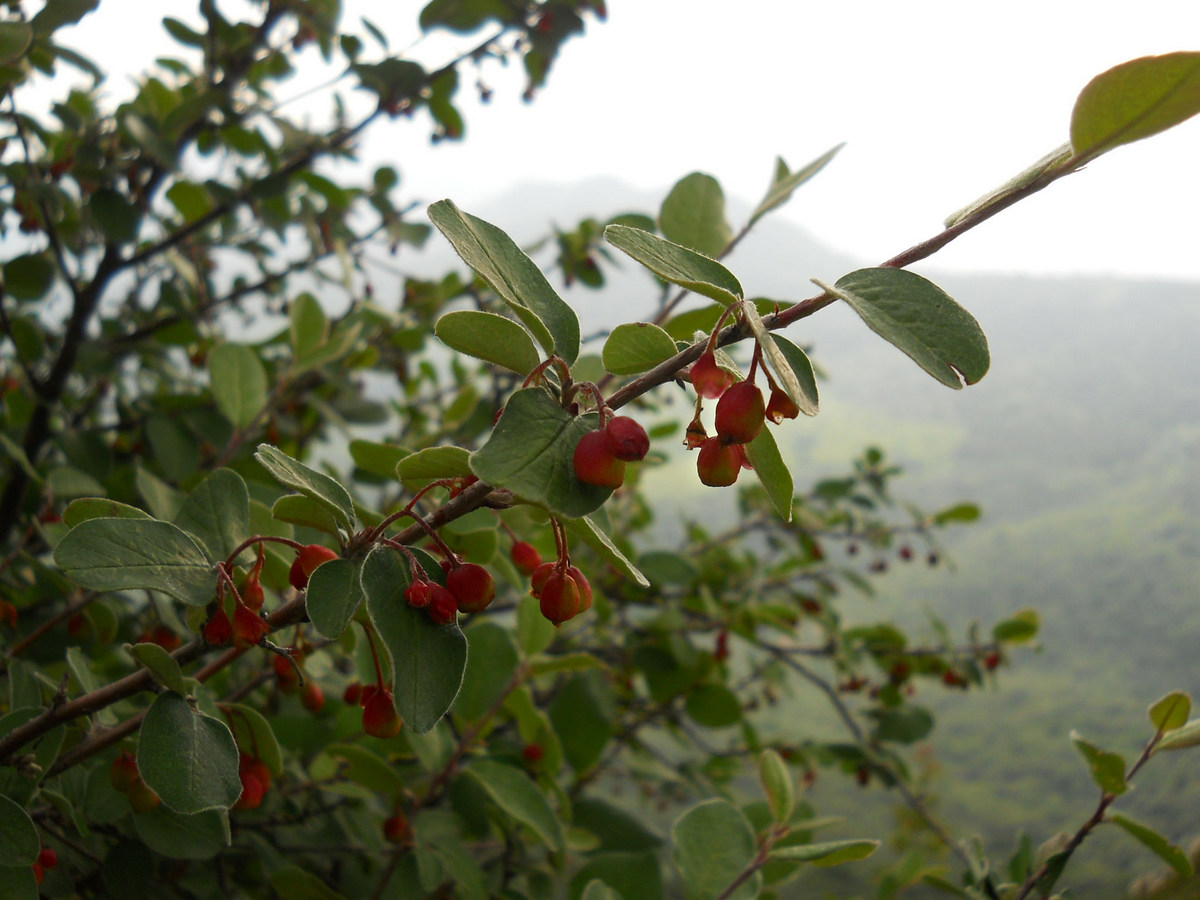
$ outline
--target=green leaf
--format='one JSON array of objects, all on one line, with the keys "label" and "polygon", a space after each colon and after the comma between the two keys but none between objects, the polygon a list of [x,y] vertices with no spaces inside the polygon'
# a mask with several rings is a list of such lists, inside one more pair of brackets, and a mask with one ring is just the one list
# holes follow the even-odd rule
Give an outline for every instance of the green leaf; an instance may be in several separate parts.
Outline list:
[{"label": "green leaf", "polygon": [[427,448],[405,456],[396,464],[394,475],[404,481],[427,482],[441,479],[470,476],[474,474],[470,462],[470,453],[465,449],[454,446],[440,446]]},{"label": "green leaf", "polygon": [[6,867],[31,866],[37,859],[41,846],[40,838],[32,821],[22,807],[6,796],[0,794],[0,856]]},{"label": "green leaf", "polygon": [[777,158],[775,171],[772,182],[766,194],[750,218],[747,227],[753,226],[765,214],[789,201],[793,192],[823,169],[842,148],[845,144],[839,144],[801,169],[791,173],[782,157]]},{"label": "green leaf", "polygon": [[618,893],[623,900],[663,900],[665,895],[659,862],[655,852],[646,850],[603,852],[590,855],[571,879],[571,897],[575,897],[584,890],[584,886],[596,882],[602,883]]},{"label": "green leaf", "polygon": [[210,213],[213,208],[213,199],[206,187],[192,182],[182,181],[177,181],[166,192],[167,199],[171,202],[183,218],[185,223],[195,222]]},{"label": "green leaf", "polygon": [[906,354],[938,381],[954,389],[978,382],[988,371],[990,359],[986,337],[975,318],[932,282],[906,270],[888,267],[858,270],[840,278],[833,287],[816,282],[826,292],[849,303],[871,329]]},{"label": "green leaf", "polygon": [[531,332],[548,353],[556,354],[570,364],[578,357],[580,339],[578,319],[573,309],[558,296],[535,263],[499,228],[460,210],[448,199],[430,205],[428,213],[433,223],[450,241],[461,258],[491,285]]},{"label": "green leaf", "polygon": [[324,751],[346,765],[337,767],[349,780],[366,788],[373,793],[392,800],[402,797],[407,786],[405,780],[387,760],[366,747],[350,744],[332,744]]},{"label": "green leaf", "polygon": [[[697,332],[711,333],[718,320],[725,311],[727,304],[716,304],[686,311],[671,318],[662,326],[674,340],[689,343],[695,342]],[[789,308],[791,304],[760,297],[746,302],[753,303],[761,317]]]},{"label": "green leaf", "polygon": [[762,484],[777,515],[785,522],[791,521],[794,498],[793,493],[794,485],[792,477],[779,451],[774,437],[770,430],[764,426],[754,440],[744,447],[756,475]]},{"label": "green leaf", "polygon": [[344,487],[333,479],[295,460],[269,444],[260,444],[254,456],[280,484],[304,494],[326,507],[343,527],[352,530],[357,522],[353,501]]},{"label": "green leaf", "polygon": [[125,646],[129,653],[138,663],[150,671],[156,681],[168,690],[182,695],[186,690],[185,680],[180,665],[163,647],[148,641],[143,641],[138,643]]},{"label": "green leaf", "polygon": [[1168,864],[1182,879],[1190,879],[1194,873],[1194,868],[1188,856],[1178,847],[1169,842],[1167,838],[1148,826],[1120,813],[1110,813],[1108,820],[1119,826]]},{"label": "green leaf", "polygon": [[597,877],[588,882],[580,895],[580,900],[623,900],[623,896]]},{"label": "green leaf", "polygon": [[[90,660],[79,647],[68,647],[66,653],[66,660],[68,668],[78,684],[81,691],[86,694],[95,691],[100,686],[93,674]],[[97,720],[103,725],[111,727],[117,724],[118,720],[112,709],[108,708],[102,708],[96,712]]]},{"label": "green leaf", "polygon": [[724,194],[719,182],[709,175],[695,171],[677,182],[664,200],[660,210],[659,223],[663,236],[674,243],[714,259],[721,255],[732,238],[732,230],[726,220]]},{"label": "green leaf", "polygon": [[106,498],[82,498],[72,501],[62,512],[64,523],[72,528],[84,521],[96,518],[117,518],[148,519],[152,518],[148,513],[136,507]]},{"label": "green leaf", "polygon": [[464,773],[476,779],[499,808],[514,819],[530,827],[543,843],[556,853],[564,850],[564,836],[561,823],[536,784],[523,773],[515,768],[493,760],[478,758],[471,763]]},{"label": "green leaf", "polygon": [[569,519],[563,522],[568,534],[573,538],[581,540],[594,550],[605,561],[643,588],[650,586],[650,581],[622,552],[605,532],[599,527],[591,516],[583,516],[576,519]]},{"label": "green leaf", "polygon": [[951,522],[969,522],[978,520],[981,515],[981,510],[975,503],[960,503],[944,509],[931,516],[933,524],[942,525]]},{"label": "green leaf", "polygon": [[1092,159],[1118,146],[1146,138],[1177,125],[1200,112],[1200,52],[1179,52],[1165,55],[1138,58],[1112,68],[1094,78],[1078,96],[1072,113],[1070,129],[1071,143],[1076,157],[1083,161]]},{"label": "green leaf", "polygon": [[1156,752],[1162,750],[1178,750],[1200,745],[1200,720],[1193,720],[1181,727],[1165,735],[1158,743],[1155,748]]},{"label": "green leaf", "polygon": [[1103,750],[1082,738],[1075,730],[1070,733],[1071,741],[1087,762],[1094,782],[1107,794],[1119,795],[1125,793],[1128,788],[1125,776],[1126,766],[1124,759],[1117,753]]},{"label": "green leaf", "polygon": [[[742,812],[727,800],[716,798],[701,803],[682,815],[672,829],[675,861],[683,877],[686,895],[691,900],[709,900],[720,896],[752,861],[757,850],[754,832]],[[727,897],[733,900],[756,897],[761,887],[761,873],[756,872]]]},{"label": "green leaf", "polygon": [[468,660],[460,691],[453,707],[454,715],[471,722],[481,719],[506,690],[518,665],[518,653],[510,632],[494,623],[485,621],[472,624],[465,632],[468,644]]},{"label": "green leaf", "polygon": [[1014,643],[1023,643],[1032,639],[1037,635],[1040,625],[1040,617],[1035,609],[1027,608],[1018,612],[1008,619],[997,623],[992,630],[993,638],[998,641]]},{"label": "green leaf", "polygon": [[1187,693],[1180,691],[1173,691],[1156,701],[1148,710],[1150,721],[1158,731],[1166,733],[1180,729],[1187,723],[1191,708],[1191,699]]},{"label": "green leaf", "polygon": [[21,867],[5,873],[5,879],[0,880],[0,900],[37,900],[41,897],[32,866]]},{"label": "green leaf", "polygon": [[[452,705],[461,687],[467,662],[467,641],[456,624],[441,626],[434,624],[424,611],[410,607],[403,596],[411,580],[407,563],[395,551],[377,544],[367,556],[362,568],[361,583],[369,615],[392,659],[395,698],[397,710],[408,727],[421,734],[430,731]],[[434,564],[427,569],[431,577],[440,574],[440,568]]]},{"label": "green leaf", "polygon": [[[819,410],[819,393],[814,369],[810,360],[804,350],[778,334],[772,334],[770,339],[797,381],[794,387],[799,393],[798,405],[802,413],[809,416],[816,416]],[[773,369],[780,363],[776,360]]]},{"label": "green leaf", "polygon": [[87,201],[87,208],[92,218],[102,231],[107,242],[116,245],[131,243],[136,240],[141,218],[140,206],[120,192],[110,188],[104,188],[95,192]]},{"label": "green leaf", "polygon": [[20,21],[6,21],[0,23],[0,64],[7,65],[13,63],[23,55],[32,43],[33,31],[28,23]]},{"label": "green leaf", "polygon": [[289,339],[296,363],[302,366],[313,353],[327,342],[329,335],[329,323],[321,304],[311,293],[306,292],[301,294],[292,302],[289,313]]},{"label": "green leaf", "polygon": [[232,735],[224,723],[197,711],[179,693],[165,692],[157,697],[147,713],[141,727],[138,750],[138,767],[142,778],[170,809],[186,815],[213,809],[227,809],[239,798],[242,789],[238,771],[238,751]]},{"label": "green leaf", "polygon": [[910,744],[923,739],[932,732],[934,725],[934,718],[925,708],[914,706],[903,706],[879,711],[876,715],[876,724],[874,732],[874,740]]},{"label": "green leaf", "polygon": [[435,331],[438,338],[449,347],[459,352],[503,367],[523,375],[527,374],[540,363],[541,358],[536,346],[526,330],[510,319],[498,314],[474,310],[462,310],[443,315],[436,324]]},{"label": "green leaf", "polygon": [[389,480],[395,477],[397,464],[411,452],[402,446],[379,442],[358,439],[350,441],[349,450],[352,458],[358,468],[373,475]]},{"label": "green leaf", "polygon": [[563,516],[578,517],[598,509],[613,492],[609,489],[583,483],[575,476],[573,462],[575,447],[585,433],[595,430],[598,419],[595,414],[573,417],[541,387],[521,389],[510,397],[502,415],[487,442],[470,457],[470,465],[475,475],[490,485],[511,490],[520,499],[543,506]]},{"label": "green leaf", "polygon": [[272,726],[262,714],[252,707],[236,703],[223,703],[222,709],[228,711],[228,722],[235,741],[240,751],[257,758],[276,776],[283,775],[283,761],[280,747]]},{"label": "green leaf", "polygon": [[191,536],[174,525],[151,519],[102,518],[84,521],[67,533],[54,550],[55,562],[69,578],[84,587],[102,591],[134,589],[139,588],[162,591],[192,606],[205,606],[214,596],[216,584],[215,572],[204,551]]},{"label": "green leaf", "polygon": [[86,14],[96,9],[100,0],[51,0],[34,17],[31,23],[35,33],[41,35],[47,35],[61,27],[78,23]]},{"label": "green leaf", "polygon": [[162,856],[174,859],[207,860],[214,857],[229,845],[229,833],[228,814],[223,810],[214,809],[194,814],[183,815],[166,808],[165,804],[147,813],[140,813],[132,818],[137,834],[149,849]]},{"label": "green leaf", "polygon": [[215,561],[224,561],[245,537],[249,537],[249,494],[244,480],[233,470],[222,468],[211,472],[188,495],[174,520],[174,524],[200,539],[208,549]]},{"label": "green leaf", "polygon": [[565,758],[577,772],[584,772],[599,761],[604,750],[613,735],[616,712],[612,690],[604,675],[596,670],[572,675],[561,688],[548,709],[548,714],[561,743]]},{"label": "green leaf", "polygon": [[516,634],[519,646],[526,655],[538,653],[550,646],[557,636],[557,628],[541,614],[539,600],[526,593],[519,598],[517,604],[517,619]]},{"label": "green leaf", "polygon": [[46,253],[20,255],[3,265],[4,288],[7,294],[17,300],[37,300],[44,296],[53,286],[57,271],[54,264]]},{"label": "green leaf", "polygon": [[603,364],[607,371],[619,375],[636,374],[650,370],[660,363],[672,357],[678,352],[674,340],[663,330],[652,323],[623,323],[613,329],[605,343],[602,355]]},{"label": "green leaf", "polygon": [[302,494],[288,494],[277,499],[271,508],[271,516],[279,521],[310,528],[336,536],[339,532],[339,519],[330,511],[328,506]]},{"label": "green leaf", "polygon": [[359,576],[360,563],[354,559],[331,559],[320,566],[312,573],[305,596],[305,605],[313,628],[322,636],[331,640],[339,638],[350,622],[363,597]]},{"label": "green leaf", "polygon": [[236,428],[245,428],[252,424],[266,405],[268,398],[268,381],[266,372],[256,353],[245,344],[223,343],[213,349],[209,356],[208,365],[213,395],[219,410]]},{"label": "green leaf", "polygon": [[419,21],[422,30],[427,31],[437,27],[442,27],[463,34],[473,33],[492,19],[500,23],[513,22],[515,13],[513,5],[502,0],[431,0],[421,11]]},{"label": "green leaf", "polygon": [[770,855],[773,860],[788,860],[810,862],[822,867],[831,866],[846,862],[859,860],[869,856],[881,845],[878,840],[858,839],[826,842],[775,848]]},{"label": "green leaf", "polygon": [[741,703],[733,692],[723,684],[707,683],[698,685],[687,693],[686,708],[688,716],[701,725],[711,728],[723,728],[738,724],[742,719],[742,710]]},{"label": "green leaf", "polygon": [[770,806],[773,821],[780,824],[787,823],[795,811],[796,800],[795,781],[789,768],[780,755],[772,749],[762,751],[759,761],[759,777]]},{"label": "green leaf", "polygon": [[719,262],[637,228],[618,225],[610,225],[605,228],[604,236],[607,241],[665,280],[686,288],[727,306],[743,298],[743,289],[735,276]]},{"label": "green leaf", "polygon": [[271,885],[279,897],[285,897],[289,900],[342,900],[344,895],[330,888],[317,876],[294,864],[288,864],[274,870],[270,876]]}]

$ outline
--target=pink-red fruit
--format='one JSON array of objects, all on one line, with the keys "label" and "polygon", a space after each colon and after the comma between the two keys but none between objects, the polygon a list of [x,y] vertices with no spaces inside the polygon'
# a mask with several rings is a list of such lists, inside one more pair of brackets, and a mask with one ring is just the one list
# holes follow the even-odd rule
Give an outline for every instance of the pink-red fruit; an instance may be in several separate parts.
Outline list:
[{"label": "pink-red fruit", "polygon": [[310,544],[300,549],[289,573],[289,580],[293,587],[300,591],[305,589],[313,571],[324,563],[337,558],[337,553],[329,548],[318,544]]},{"label": "pink-red fruit", "polygon": [[609,446],[605,432],[597,430],[584,434],[575,450],[573,461],[575,474],[583,483],[615,490],[623,484],[626,463],[614,456]]},{"label": "pink-red fruit", "polygon": [[556,569],[545,582],[540,595],[540,609],[544,617],[557,626],[577,615],[580,610],[581,598],[578,584],[565,572]]},{"label": "pink-red fruit", "polygon": [[693,364],[690,376],[695,389],[700,396],[707,399],[715,399],[721,397],[734,381],[734,375],[718,366],[715,358],[715,354],[712,350],[708,350]]},{"label": "pink-red fruit", "polygon": [[270,628],[266,621],[257,613],[244,606],[239,606],[235,609],[232,627],[235,648],[241,649],[258,644],[269,632]]},{"label": "pink-red fruit", "polygon": [[302,690],[301,699],[302,703],[307,710],[314,714],[320,712],[324,705],[325,701],[325,697],[322,688],[315,681],[307,680]]},{"label": "pink-red fruit", "polygon": [[531,578],[531,595],[536,598],[540,598],[545,585],[550,576],[555,570],[557,562],[546,562],[538,566]]},{"label": "pink-red fruit", "polygon": [[775,424],[779,424],[784,418],[791,419],[797,418],[800,412],[799,406],[780,387],[773,387],[766,407],[765,416]]},{"label": "pink-red fruit", "polygon": [[473,563],[464,563],[452,569],[447,576],[447,587],[457,600],[457,610],[468,613],[478,613],[487,608],[495,597],[495,585],[493,577],[484,567]]},{"label": "pink-red fruit", "polygon": [[592,607],[592,590],[588,581],[581,571],[574,565],[567,567],[566,573],[570,579],[574,581],[579,591],[580,599],[578,612],[581,613],[586,611]]},{"label": "pink-red fruit", "polygon": [[405,591],[405,597],[409,606],[416,608],[423,608],[429,605],[431,597],[430,593],[431,583],[425,580],[414,580]]},{"label": "pink-red fruit", "polygon": [[617,459],[627,462],[643,460],[649,451],[650,441],[647,432],[636,420],[627,416],[618,416],[611,419],[605,429],[606,440],[610,451]]},{"label": "pink-red fruit", "polygon": [[530,543],[523,541],[519,541],[513,544],[510,554],[513,563],[520,573],[526,576],[532,575],[543,562],[540,552]]},{"label": "pink-red fruit", "polygon": [[710,437],[702,443],[697,459],[697,469],[701,482],[707,486],[722,487],[734,484],[737,480],[741,467],[741,459],[736,446],[723,442],[720,437]]},{"label": "pink-red fruit", "polygon": [[403,723],[395,708],[393,695],[390,689],[385,688],[375,691],[365,706],[363,712],[363,727],[367,734],[379,738],[391,738],[400,732]]},{"label": "pink-red fruit", "polygon": [[717,434],[725,443],[744,444],[753,441],[763,427],[765,414],[765,405],[761,390],[753,382],[743,381],[730,387],[721,397],[717,404],[714,423]]},{"label": "pink-red fruit", "polygon": [[437,625],[448,625],[457,622],[458,602],[454,594],[446,588],[436,584],[430,584],[430,602],[427,608],[429,616]]},{"label": "pink-red fruit", "polygon": [[383,825],[383,831],[387,841],[398,844],[408,844],[412,838],[412,832],[408,821],[403,813],[398,812],[385,821]]}]

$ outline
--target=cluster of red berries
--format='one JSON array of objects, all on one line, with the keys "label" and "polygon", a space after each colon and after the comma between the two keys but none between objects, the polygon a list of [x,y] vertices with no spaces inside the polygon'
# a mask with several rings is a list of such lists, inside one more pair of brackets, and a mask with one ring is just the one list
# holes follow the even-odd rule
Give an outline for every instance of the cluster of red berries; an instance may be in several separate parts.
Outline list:
[{"label": "cluster of red berries", "polygon": [[585,434],[576,447],[573,459],[574,473],[583,483],[615,490],[624,483],[626,463],[643,460],[648,453],[650,443],[648,434],[636,420],[627,416],[611,416],[604,427]]},{"label": "cluster of red berries", "polygon": [[771,386],[770,400],[764,400],[762,390],[753,382],[754,365],[747,380],[737,381],[733,373],[720,367],[717,362],[714,349],[711,345],[692,366],[690,377],[700,399],[717,399],[714,422],[716,434],[710,438],[700,420],[698,406],[696,415],[687,430],[687,444],[690,450],[698,448],[697,469],[701,482],[708,486],[722,487],[734,484],[743,468],[751,468],[743,446],[757,438],[767,418],[777,424],[785,418],[796,418],[801,410],[787,394],[767,376]]},{"label": "cluster of red berries", "polygon": [[251,810],[259,807],[271,785],[271,775],[270,770],[264,762],[258,758],[242,752],[239,756],[239,776],[242,787],[242,792],[232,808],[236,810]]},{"label": "cluster of red berries", "polygon": [[426,609],[430,617],[436,624],[447,625],[457,622],[457,612],[474,613],[482,612],[489,606],[494,598],[496,589],[494,579],[485,567],[474,563],[467,563],[452,555],[443,561],[446,583],[444,587],[428,578],[427,574],[414,560],[410,560],[414,578],[405,592],[406,601],[411,607]]},{"label": "cluster of red berries", "polygon": [[531,575],[531,595],[538,599],[543,616],[557,626],[591,608],[593,600],[591,587],[584,574],[564,557],[556,561],[542,563]]},{"label": "cluster of red berries", "polygon": [[114,789],[128,795],[133,810],[138,813],[153,811],[161,802],[159,796],[145,784],[140,775],[134,755],[124,750],[113,762],[110,769],[111,782]]},{"label": "cluster of red berries", "polygon": [[58,859],[56,851],[51,848],[47,848],[43,847],[40,851],[38,856],[32,866],[33,871],[36,882],[39,886],[43,883],[45,875],[45,870],[55,868],[58,864]]},{"label": "cluster of red berries", "polygon": [[395,707],[394,695],[390,688],[385,687],[381,683],[362,685],[356,682],[349,685],[343,695],[343,701],[350,705],[357,704],[363,708],[363,728],[367,734],[380,738],[389,738],[398,735],[404,724]]}]

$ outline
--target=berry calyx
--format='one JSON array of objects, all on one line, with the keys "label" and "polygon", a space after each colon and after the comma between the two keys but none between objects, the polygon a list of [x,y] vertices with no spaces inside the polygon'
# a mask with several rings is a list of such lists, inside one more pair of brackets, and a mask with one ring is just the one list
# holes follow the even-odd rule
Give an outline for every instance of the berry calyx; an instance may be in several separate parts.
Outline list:
[{"label": "berry calyx", "polygon": [[393,695],[391,690],[387,688],[377,689],[364,707],[363,714],[363,727],[367,734],[375,737],[384,739],[393,737],[399,733],[403,725],[402,721],[395,708]]},{"label": "berry calyx", "polygon": [[457,622],[458,602],[454,594],[446,588],[436,584],[430,584],[430,601],[427,608],[429,616],[437,625],[448,625]]},{"label": "berry calyx", "polygon": [[705,351],[697,361],[692,366],[690,375],[694,388],[701,397],[708,399],[716,399],[722,396],[725,392],[734,382],[734,375],[718,366],[713,349]]},{"label": "berry calyx", "polygon": [[305,589],[313,571],[326,562],[338,558],[338,554],[329,548],[319,544],[311,544],[301,548],[298,552],[289,573],[289,580],[293,587],[300,591]]},{"label": "berry calyx", "polygon": [[780,387],[773,387],[765,411],[765,417],[775,424],[779,424],[784,418],[791,419],[797,418],[800,412],[799,406]]},{"label": "berry calyx", "polygon": [[510,556],[514,565],[520,573],[526,576],[530,576],[544,563],[539,551],[530,543],[523,541],[518,541],[511,547]]},{"label": "berry calyx", "polygon": [[257,613],[244,606],[239,606],[235,609],[232,626],[234,644],[236,648],[241,649],[258,644],[270,631],[270,627],[264,619]]},{"label": "berry calyx", "polygon": [[763,427],[765,415],[765,405],[761,391],[755,383],[748,381],[741,381],[729,388],[721,397],[717,404],[714,423],[717,434],[725,443],[736,444],[744,444],[754,440]]},{"label": "berry calyx", "polygon": [[736,482],[741,469],[741,459],[737,452],[736,446],[724,442],[720,436],[707,438],[701,446],[697,459],[697,470],[701,481],[705,486],[722,487],[731,485]]},{"label": "berry calyx", "polygon": [[487,608],[495,597],[495,581],[485,567],[472,563],[464,563],[451,569],[447,576],[447,588],[454,596],[457,602],[457,610],[468,613],[478,613]]},{"label": "berry calyx", "polygon": [[643,460],[649,451],[650,441],[647,432],[636,420],[627,416],[619,416],[611,418],[604,431],[609,450],[617,459],[627,462]]},{"label": "berry calyx", "polygon": [[581,598],[579,586],[565,571],[556,568],[545,582],[540,595],[540,609],[544,617],[557,627],[580,612]]},{"label": "berry calyx", "polygon": [[614,456],[609,446],[605,432],[597,430],[584,434],[574,452],[573,463],[576,476],[584,483],[615,490],[623,484],[625,471],[625,462]]}]

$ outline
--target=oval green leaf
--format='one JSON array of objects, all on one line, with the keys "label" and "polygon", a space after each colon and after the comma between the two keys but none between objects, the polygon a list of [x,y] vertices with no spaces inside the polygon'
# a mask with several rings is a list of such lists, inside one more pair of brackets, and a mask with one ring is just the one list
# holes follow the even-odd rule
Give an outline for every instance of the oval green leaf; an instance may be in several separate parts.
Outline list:
[{"label": "oval green leaf", "polygon": [[817,843],[778,848],[771,852],[772,860],[789,860],[814,863],[819,866],[831,866],[868,857],[881,845],[878,840],[858,839]]},{"label": "oval green leaf", "polygon": [[462,310],[446,314],[439,319],[435,327],[436,336],[450,348],[472,357],[486,361],[523,375],[528,373],[539,364],[541,358],[536,346],[526,330],[510,319],[498,314],[474,310]]},{"label": "oval green leaf", "polygon": [[228,809],[239,798],[242,788],[238,772],[238,750],[232,735],[225,723],[196,711],[179,693],[163,692],[152,704],[141,726],[137,756],[139,773],[147,785],[159,795],[166,806],[178,813],[191,814],[211,809]]},{"label": "oval green leaf", "polygon": [[763,215],[789,201],[793,192],[823,169],[842,148],[845,144],[839,144],[796,172],[791,172],[782,157],[777,158],[773,180],[764,197],[750,218],[747,227],[753,226]]},{"label": "oval green leaf", "polygon": [[266,405],[268,398],[268,381],[266,372],[257,354],[249,347],[243,344],[223,343],[214,348],[209,356],[208,365],[213,396],[221,413],[237,428],[244,428],[252,424],[259,413]]},{"label": "oval green leaf", "polygon": [[775,512],[785,522],[791,521],[792,515],[794,482],[789,470],[780,453],[774,437],[770,430],[764,426],[752,442],[744,446],[746,454],[754,468],[754,472],[764,488]]},{"label": "oval green leaf", "polygon": [[522,772],[511,766],[489,759],[475,759],[466,770],[466,774],[476,779],[497,806],[514,819],[529,827],[555,854],[564,850],[564,836],[561,823],[537,785]]},{"label": "oval green leaf", "polygon": [[613,329],[605,343],[602,355],[603,364],[607,371],[619,375],[635,374],[647,371],[676,354],[677,350],[674,340],[664,330],[653,324],[640,322],[622,324]]},{"label": "oval green leaf", "polygon": [[428,213],[435,226],[445,235],[461,258],[491,285],[532,333],[546,351],[573,363],[578,355],[580,340],[578,319],[573,309],[559,297],[536,264],[500,228],[460,210],[448,199],[430,205]]},{"label": "oval green leaf", "polygon": [[727,800],[717,798],[700,803],[681,816],[672,829],[675,861],[683,877],[687,897],[691,900],[715,900],[718,896],[746,900],[757,896],[761,885],[761,873],[756,872],[733,892],[725,895],[726,889],[740,876],[753,859],[757,849],[754,832],[743,813]]},{"label": "oval green leaf", "polygon": [[858,270],[840,278],[833,287],[815,281],[826,292],[847,302],[871,329],[906,354],[935,379],[956,390],[978,381],[988,372],[990,357],[986,338],[976,319],[935,284],[914,273],[898,268],[879,267]]},{"label": "oval green leaf", "polygon": [[777,823],[787,823],[791,818],[795,810],[796,800],[795,781],[788,766],[777,752],[768,748],[761,754],[759,762],[759,776],[770,806],[773,820]]},{"label": "oval green leaf", "polygon": [[659,223],[663,236],[674,243],[712,258],[717,258],[722,254],[732,238],[732,230],[726,219],[724,194],[719,182],[712,176],[698,171],[686,176],[675,184],[663,202],[660,210]]},{"label": "oval green leaf", "polygon": [[1158,700],[1149,708],[1148,713],[1151,722],[1159,732],[1168,732],[1176,730],[1186,725],[1191,709],[1191,699],[1187,693],[1180,691],[1173,691]]},{"label": "oval green leaf", "polygon": [[363,596],[359,579],[359,562],[348,559],[332,559],[318,567],[311,575],[305,596],[305,604],[312,626],[323,637],[333,640],[339,638],[357,610]]},{"label": "oval green leaf", "polygon": [[33,31],[31,27],[27,22],[19,21],[0,22],[0,65],[8,65],[14,62],[22,56],[32,43]]},{"label": "oval green leaf", "polygon": [[1089,160],[1118,146],[1146,138],[1177,125],[1200,112],[1200,52],[1179,52],[1165,55],[1138,58],[1112,68],[1094,78],[1078,96],[1072,113],[1070,129],[1071,143],[1076,159]]},{"label": "oval green leaf", "polygon": [[229,703],[221,705],[229,713],[228,722],[236,744],[241,752],[257,758],[266,765],[273,775],[278,776],[283,774],[283,762],[281,750],[278,740],[268,720],[254,708],[243,704]]},{"label": "oval green leaf", "polygon": [[249,537],[249,494],[244,480],[233,470],[222,468],[211,472],[188,495],[174,520],[174,524],[200,539],[207,548],[214,560],[225,560],[244,538]]},{"label": "oval green leaf", "polygon": [[1169,842],[1166,837],[1149,827],[1120,813],[1111,813],[1109,820],[1123,829],[1170,866],[1182,878],[1187,879],[1193,876],[1194,868],[1187,854],[1178,847]]},{"label": "oval green leaf", "polygon": [[[411,580],[408,565],[395,550],[376,544],[364,561],[360,577],[368,613],[392,659],[393,683],[397,710],[407,726],[418,733],[429,732],[452,705],[460,690],[467,661],[467,641],[457,625],[441,626],[435,625],[424,611],[410,607],[403,596]],[[426,567],[431,578],[442,572],[436,563]]]},{"label": "oval green leaf", "polygon": [[620,225],[610,225],[605,228],[604,236],[607,241],[665,280],[710,298],[726,306],[743,298],[743,290],[737,278],[725,267],[713,259],[639,229]]},{"label": "oval green leaf", "polygon": [[1129,787],[1126,781],[1126,765],[1124,759],[1117,753],[1103,750],[1082,738],[1077,732],[1071,731],[1070,738],[1073,744],[1087,762],[1093,781],[1107,794],[1119,795],[1125,793]]},{"label": "oval green leaf", "polygon": [[426,482],[440,479],[472,476],[473,472],[470,463],[470,453],[465,449],[453,446],[430,447],[404,457],[395,465],[395,475],[404,481]]},{"label": "oval green leaf", "polygon": [[126,645],[126,649],[135,660],[149,671],[156,681],[168,690],[182,694],[186,689],[184,678],[180,664],[162,647],[147,640],[131,645]]},{"label": "oval green leaf", "polygon": [[6,796],[0,794],[0,856],[6,867],[31,866],[37,859],[41,846],[40,837],[31,819],[22,807]]},{"label": "oval green leaf", "polygon": [[18,300],[37,300],[44,296],[51,288],[55,280],[56,270],[55,265],[45,253],[38,254],[26,254],[15,258],[3,265],[4,287],[7,294]]},{"label": "oval green leaf", "polygon": [[326,507],[343,527],[352,530],[357,520],[352,499],[342,484],[288,456],[270,444],[260,444],[254,456],[280,484],[304,494]]},{"label": "oval green leaf", "polygon": [[189,534],[169,523],[148,519],[98,518],[84,521],[67,533],[54,551],[55,562],[69,578],[84,587],[102,591],[136,589],[159,590],[192,606],[203,606],[213,598],[216,585],[215,571],[205,552]]}]

